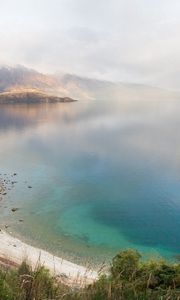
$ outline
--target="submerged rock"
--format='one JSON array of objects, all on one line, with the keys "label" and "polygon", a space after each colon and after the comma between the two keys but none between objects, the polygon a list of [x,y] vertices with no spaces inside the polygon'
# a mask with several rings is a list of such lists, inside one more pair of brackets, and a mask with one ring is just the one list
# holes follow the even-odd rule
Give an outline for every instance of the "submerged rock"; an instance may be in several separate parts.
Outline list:
[{"label": "submerged rock", "polygon": [[13,212],[15,212],[20,209],[18,208],[12,208],[11,211]]}]

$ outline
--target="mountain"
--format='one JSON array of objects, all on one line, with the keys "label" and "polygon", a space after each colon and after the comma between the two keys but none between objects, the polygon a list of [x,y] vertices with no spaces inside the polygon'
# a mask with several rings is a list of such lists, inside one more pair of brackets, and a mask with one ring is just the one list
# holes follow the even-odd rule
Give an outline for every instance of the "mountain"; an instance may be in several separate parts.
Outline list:
[{"label": "mountain", "polygon": [[31,69],[20,66],[18,66],[13,68],[5,67],[0,68],[0,92],[12,92],[24,89],[35,89],[40,92],[47,93],[45,94],[61,97],[69,97],[74,99],[85,100],[122,100],[130,99],[135,100],[142,99],[147,101],[163,99],[180,99],[180,95],[178,92],[170,91],[154,87],[144,85],[115,82],[105,81],[81,77],[69,74],[61,75],[63,74],[56,74],[52,75],[48,74],[43,74]]},{"label": "mountain", "polygon": [[4,67],[0,68],[0,90],[1,92],[9,90],[12,88],[23,87],[27,87],[41,89],[46,89],[50,88],[55,85],[56,85],[56,79],[51,76],[45,75],[38,72],[34,70],[26,68],[21,66],[18,66],[14,68],[8,67]]}]

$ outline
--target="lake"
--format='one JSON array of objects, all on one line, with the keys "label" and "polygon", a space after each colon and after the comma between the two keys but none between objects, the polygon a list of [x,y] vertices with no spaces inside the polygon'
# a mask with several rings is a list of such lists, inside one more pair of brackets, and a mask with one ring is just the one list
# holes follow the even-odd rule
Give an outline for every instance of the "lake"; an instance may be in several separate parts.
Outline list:
[{"label": "lake", "polygon": [[[89,101],[70,103],[26,105],[1,105],[0,110],[0,169],[1,177],[17,173],[14,188],[7,193],[0,202],[1,213],[0,218],[1,226],[8,225],[8,231],[28,242],[48,250],[54,253],[77,262],[100,262],[108,260],[120,250],[128,248],[134,248],[142,252],[144,257],[157,257],[161,256],[171,259],[180,252],[180,102],[169,99],[169,101],[152,100],[151,102],[141,101]],[[10,211],[14,207],[20,208],[15,212]]]}]

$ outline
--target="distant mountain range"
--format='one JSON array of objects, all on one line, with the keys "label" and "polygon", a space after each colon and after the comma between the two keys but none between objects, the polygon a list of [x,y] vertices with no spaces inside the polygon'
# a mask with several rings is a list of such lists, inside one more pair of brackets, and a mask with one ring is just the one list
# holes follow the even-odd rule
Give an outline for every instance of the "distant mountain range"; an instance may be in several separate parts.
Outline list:
[{"label": "distant mountain range", "polygon": [[111,100],[142,99],[147,100],[170,99],[168,98],[176,99],[180,99],[180,93],[144,85],[104,81],[81,77],[69,74],[61,75],[63,74],[56,74],[52,75],[48,74],[43,74],[31,69],[26,68],[22,66],[18,66],[16,67],[0,67],[0,93],[7,92],[22,92],[33,89],[40,93],[51,95],[58,97],[68,97],[80,100]]}]

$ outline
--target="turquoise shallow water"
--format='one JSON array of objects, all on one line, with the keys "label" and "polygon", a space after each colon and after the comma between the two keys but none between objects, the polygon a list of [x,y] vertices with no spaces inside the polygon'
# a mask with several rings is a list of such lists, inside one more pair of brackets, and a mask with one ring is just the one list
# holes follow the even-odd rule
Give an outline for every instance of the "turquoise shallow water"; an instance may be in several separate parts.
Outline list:
[{"label": "turquoise shallow water", "polygon": [[[42,247],[55,253],[79,262],[88,260],[98,262],[111,258],[118,250],[132,247],[142,252],[144,256],[163,256],[171,259],[180,252],[180,142],[180,107],[178,101],[153,101],[149,104],[145,101],[89,102],[57,104],[2,106],[0,110],[0,162],[1,174],[10,174],[17,172],[16,185],[1,202],[1,214],[0,219],[2,226],[6,224],[10,225],[9,230],[33,244]],[[15,213],[10,212],[12,207],[21,208]],[[25,220],[20,224],[19,219]],[[33,187],[29,190],[28,185]]]}]

